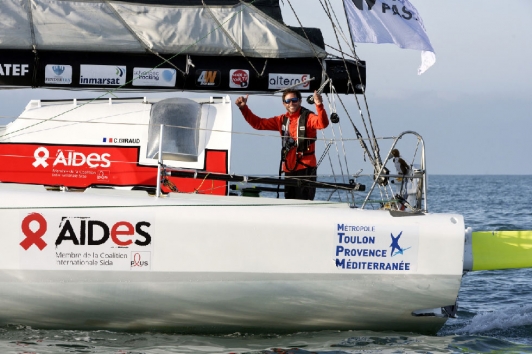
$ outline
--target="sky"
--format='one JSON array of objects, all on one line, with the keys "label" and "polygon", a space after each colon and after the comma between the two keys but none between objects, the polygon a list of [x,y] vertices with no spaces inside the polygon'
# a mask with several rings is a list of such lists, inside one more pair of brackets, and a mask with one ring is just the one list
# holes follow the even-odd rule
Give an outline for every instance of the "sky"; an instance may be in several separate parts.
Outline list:
[{"label": "sky", "polygon": [[[357,44],[356,50],[359,57],[367,62],[367,79],[366,96],[373,127],[377,136],[393,137],[404,131],[415,131],[424,138],[427,174],[532,174],[532,159],[528,155],[532,131],[532,37],[532,0],[499,1],[489,0],[411,0],[422,18],[436,55],[436,64],[421,76],[416,75],[421,61],[419,51],[401,49],[391,44]],[[233,114],[233,130],[244,134],[234,134],[231,169],[235,174],[276,174],[279,166],[280,140],[275,134],[259,139],[243,119],[235,106]],[[93,97],[100,94],[38,89],[0,90],[0,123],[5,123],[19,115],[30,99],[47,98]],[[358,142],[350,142],[331,146],[332,169],[327,156],[318,171],[323,174],[345,172],[353,174],[363,167],[363,173],[372,173],[371,167],[364,158]],[[326,43],[337,44],[318,0],[290,0],[304,26],[322,28]],[[247,103],[258,116],[269,117],[281,114],[284,109],[278,96],[252,95]],[[407,161],[420,156],[420,150],[416,150],[416,138],[403,138],[398,146]],[[335,137],[353,138],[353,132],[346,113],[338,110],[341,122],[335,129]],[[354,97],[342,97],[355,124],[362,132],[363,126]],[[298,26],[287,0],[283,0],[283,16],[287,24]],[[391,145],[392,139],[380,140],[381,155],[386,155]],[[340,0],[332,0],[341,23],[344,16]],[[340,169],[338,160],[344,161],[343,149],[347,152],[348,164]],[[324,144],[321,140],[317,149],[319,160]],[[332,131],[326,131],[327,140],[332,138]],[[151,93],[150,97],[162,96]],[[369,113],[363,110],[364,118]]]}]

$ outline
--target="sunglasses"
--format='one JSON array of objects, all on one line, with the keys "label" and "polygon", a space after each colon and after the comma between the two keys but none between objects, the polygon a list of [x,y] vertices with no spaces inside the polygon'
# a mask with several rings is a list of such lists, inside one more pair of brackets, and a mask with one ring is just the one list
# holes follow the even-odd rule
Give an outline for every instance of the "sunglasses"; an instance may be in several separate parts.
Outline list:
[{"label": "sunglasses", "polygon": [[286,99],[285,98],[284,103],[289,104],[290,102],[295,103],[297,103],[299,100],[299,98],[295,97],[293,98]]}]

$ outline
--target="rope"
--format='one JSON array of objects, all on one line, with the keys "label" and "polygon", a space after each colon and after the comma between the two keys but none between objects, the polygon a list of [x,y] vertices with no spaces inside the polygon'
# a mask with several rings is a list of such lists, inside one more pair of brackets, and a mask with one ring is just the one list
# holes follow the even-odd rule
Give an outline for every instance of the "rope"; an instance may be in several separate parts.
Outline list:
[{"label": "rope", "polygon": [[200,184],[195,190],[194,193],[198,193],[199,189],[200,189],[207,178],[210,174],[211,173],[207,173]]},{"label": "rope", "polygon": [[[341,28],[340,23],[332,6],[331,4],[330,9],[334,16],[337,24],[339,25],[337,26],[336,27],[330,16],[330,12],[328,12],[328,8],[326,9],[321,0],[320,0],[320,4],[325,12],[329,15],[329,19],[331,20],[331,25],[335,28],[339,28],[339,31],[344,41],[349,47],[352,53],[353,51],[354,53],[354,49],[350,44]],[[358,61],[359,59],[358,57],[354,56],[352,56],[352,58]],[[344,51],[335,49],[339,52],[344,53],[342,52]]]},{"label": "rope", "polygon": [[[83,206],[38,206],[18,207],[14,206],[4,207],[0,207],[0,210],[10,210],[43,209],[104,209],[127,208],[149,208],[172,207],[243,207],[241,206],[250,207],[265,207],[286,206],[286,204],[273,203],[255,204],[248,204],[244,203],[240,204],[230,204],[222,203],[220,204],[183,204],[145,205],[117,205],[113,206],[105,205]],[[333,205],[338,204],[335,202],[314,202],[310,203],[290,203],[289,206],[298,206],[321,205]]]},{"label": "rope", "polygon": [[287,0],[287,2],[292,10],[292,11],[298,22],[307,40],[309,45],[312,50],[322,69],[322,71],[326,76],[326,70],[323,63],[319,58],[314,45],[310,40],[301,22],[290,1],[291,0]]}]

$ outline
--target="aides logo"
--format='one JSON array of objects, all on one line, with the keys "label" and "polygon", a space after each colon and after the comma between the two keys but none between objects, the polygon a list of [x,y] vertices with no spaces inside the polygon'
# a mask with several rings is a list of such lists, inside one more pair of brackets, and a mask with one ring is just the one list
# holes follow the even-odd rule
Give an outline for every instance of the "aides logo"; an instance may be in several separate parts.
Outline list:
[{"label": "aides logo", "polygon": [[109,224],[101,220],[97,220],[86,217],[63,217],[59,226],[60,230],[55,242],[56,247],[65,244],[79,246],[86,245],[90,246],[107,245],[122,247],[127,247],[134,244],[138,246],[147,246],[151,244],[151,235],[148,233],[151,223],[146,221],[140,221],[134,224],[127,221],[119,221],[113,224]]},{"label": "aides logo", "polygon": [[24,250],[28,250],[30,247],[35,246],[41,251],[48,245],[42,238],[45,234],[47,230],[48,226],[46,219],[42,215],[38,213],[31,213],[25,217],[22,221],[21,226],[21,230],[25,238],[20,244],[20,245]]},{"label": "aides logo", "polygon": [[46,65],[45,70],[45,84],[72,84],[72,66],[68,65],[63,65],[49,64],[51,65]]},{"label": "aides logo", "polygon": [[221,79],[221,72],[217,70],[210,70],[212,71],[204,70],[196,70],[195,75],[196,86],[201,87],[217,87],[220,85]]},{"label": "aides logo", "polygon": [[[56,167],[56,165],[80,167],[85,165],[91,168],[104,167],[110,167],[112,162],[107,159],[112,155],[108,153],[99,154],[95,153],[90,153],[86,156],[84,153],[73,150],[68,150],[64,151],[58,148],[52,166]],[[31,164],[36,168],[40,167],[47,168],[49,165],[50,157],[50,153],[48,149],[44,147],[39,147],[34,152],[35,161]]]},{"label": "aides logo", "polygon": [[[79,246],[85,245],[89,246],[108,245],[112,247],[126,248],[131,245],[142,246],[147,246],[151,245],[151,240],[150,229],[151,223],[146,221],[139,221],[134,224],[127,221],[119,221],[113,224],[107,223],[101,220],[96,220],[89,217],[62,217],[59,226],[59,231],[57,236],[55,236],[55,247],[62,245]],[[30,213],[21,221],[21,229],[24,239],[20,242],[20,246],[26,251],[33,246],[37,247],[41,251],[49,245],[42,239],[48,230],[48,223],[45,217],[39,213]]]},{"label": "aides logo", "polygon": [[230,71],[230,78],[229,87],[232,88],[247,88],[249,85],[249,72],[248,70],[238,69],[234,69]]}]

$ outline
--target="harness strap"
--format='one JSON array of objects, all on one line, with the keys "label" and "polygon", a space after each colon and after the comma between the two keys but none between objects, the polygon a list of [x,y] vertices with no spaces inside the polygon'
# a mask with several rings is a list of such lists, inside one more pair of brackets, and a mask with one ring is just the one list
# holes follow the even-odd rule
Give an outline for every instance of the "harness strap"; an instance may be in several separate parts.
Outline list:
[{"label": "harness strap", "polygon": [[[310,147],[317,139],[316,137],[310,138],[307,137],[307,130],[306,126],[309,114],[312,112],[304,107],[301,107],[301,112],[300,116],[298,120],[297,137],[296,145],[297,147],[297,151],[305,155],[309,155],[313,153],[313,151],[309,152]],[[287,116],[283,116],[282,129],[282,133],[283,141],[282,139],[283,149],[290,150],[294,146],[294,142],[292,138],[289,133],[289,120]],[[289,141],[292,139],[292,142]]]}]

